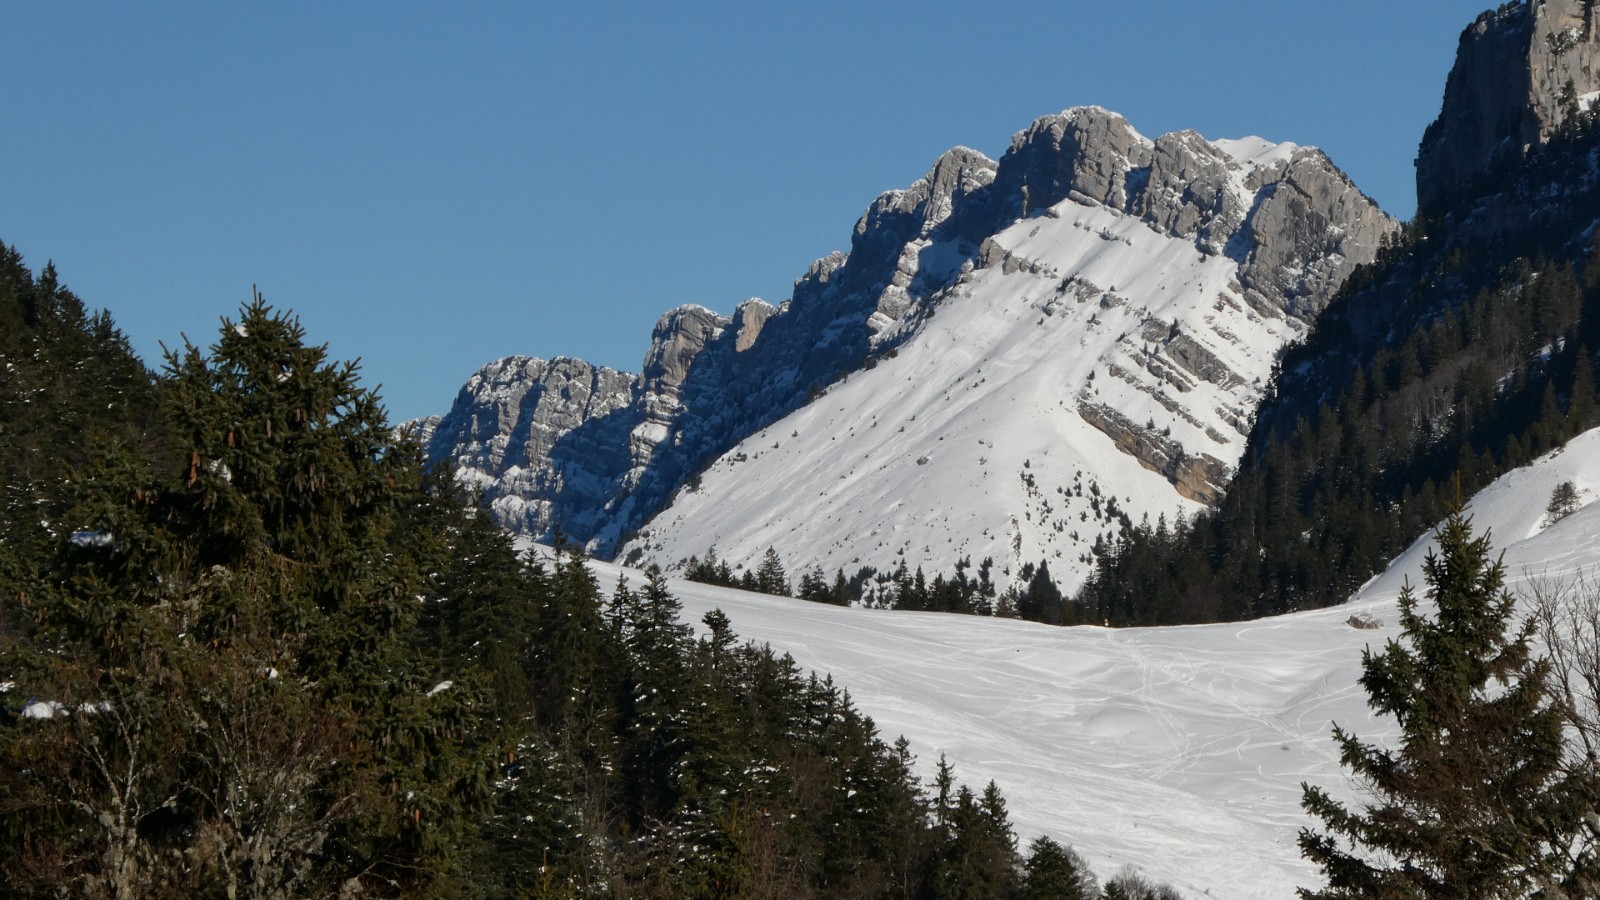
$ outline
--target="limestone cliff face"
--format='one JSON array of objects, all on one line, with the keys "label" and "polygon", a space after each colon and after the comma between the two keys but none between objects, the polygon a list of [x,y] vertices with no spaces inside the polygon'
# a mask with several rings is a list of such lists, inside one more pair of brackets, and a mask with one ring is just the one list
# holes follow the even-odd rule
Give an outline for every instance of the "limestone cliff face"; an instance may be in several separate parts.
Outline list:
[{"label": "limestone cliff face", "polygon": [[1371,261],[1383,235],[1395,229],[1395,223],[1368,198],[1318,149],[1299,149],[1280,167],[1260,171],[1258,201],[1245,224],[1230,243],[1241,264],[1241,282],[1254,303],[1276,301],[1285,314],[1307,321],[1321,311],[1355,266]]},{"label": "limestone cliff face", "polygon": [[627,436],[638,421],[634,377],[578,360],[510,357],[486,365],[462,387],[450,413],[417,434],[426,439],[430,459],[449,460],[463,483],[486,496],[500,521],[512,529],[543,534],[553,520],[580,527],[598,517],[628,460]]},{"label": "limestone cliff face", "polygon": [[1457,57],[1448,79],[1440,117],[1426,130],[1417,158],[1419,211],[1436,212],[1485,176],[1521,159],[1531,147],[1544,143],[1591,102],[1600,84],[1600,11],[1593,0],[1534,0],[1508,4],[1481,16],[1461,34]]},{"label": "limestone cliff face", "polygon": [[[431,454],[454,460],[463,478],[482,487],[507,525],[539,538],[558,527],[607,556],[675,499],[680,489],[721,454],[907,342],[978,273],[991,267],[1046,278],[1062,261],[1032,258],[990,239],[1028,219],[1092,209],[1094,221],[1143,227],[1233,271],[1232,284],[1200,326],[1146,317],[1105,368],[1208,443],[1206,448],[1188,446],[1104,411],[1083,416],[1117,449],[1167,478],[1180,495],[1204,502],[1214,500],[1226,478],[1228,448],[1251,417],[1251,394],[1220,348],[1254,327],[1228,326],[1234,317],[1283,321],[1272,341],[1304,328],[1354,266],[1370,260],[1392,222],[1317,150],[1254,140],[1212,143],[1193,131],[1146,139],[1118,114],[1087,106],[1040,118],[1016,135],[1000,162],[965,147],[946,152],[916,183],[875,198],[855,224],[848,251],[813,262],[782,306],[747,300],[730,318],[694,305],[670,311],[658,324],[639,376],[579,368],[571,361],[502,360],[477,375],[432,432]],[[1113,284],[1063,284],[1044,312],[1063,302],[1125,303]],[[1202,384],[1222,385],[1228,398],[1215,408],[1187,410],[1183,396]],[[1096,225],[1120,255],[1139,243]]]},{"label": "limestone cliff face", "polygon": [[1174,132],[1151,141],[1138,134],[1122,116],[1097,107],[1083,107],[1039,119],[1018,135],[1000,164],[994,187],[998,212],[981,223],[991,234],[1010,220],[1069,199],[1119,210],[1139,217],[1159,232],[1193,241],[1200,253],[1233,257],[1241,266],[1241,282],[1252,305],[1300,319],[1313,317],[1355,266],[1371,260],[1381,236],[1395,224],[1319,150],[1284,145],[1267,157],[1252,160],[1250,153],[1261,146],[1242,142],[1210,142],[1194,131]]}]

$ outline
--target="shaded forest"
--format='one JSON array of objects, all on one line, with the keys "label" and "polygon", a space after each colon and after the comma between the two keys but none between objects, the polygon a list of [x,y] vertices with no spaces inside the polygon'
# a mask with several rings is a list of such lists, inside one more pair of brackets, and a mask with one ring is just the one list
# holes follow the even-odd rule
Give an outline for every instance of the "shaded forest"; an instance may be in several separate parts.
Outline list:
[{"label": "shaded forest", "polygon": [[149,374],[106,314],[89,314],[49,268],[35,278],[12,248],[0,253],[0,465],[6,474],[0,554],[0,870],[14,897],[306,896],[973,897],[1175,897],[1127,871],[1100,885],[1075,853],[1046,837],[1020,849],[998,787],[970,790],[942,760],[931,785],[917,780],[906,742],[887,743],[839,687],[764,647],[741,641],[716,611],[696,638],[658,572],[604,589],[570,551],[549,565],[529,563],[442,471],[424,471],[418,450],[397,437],[355,365],[330,360],[291,317],[255,298],[204,348],[185,343]]}]

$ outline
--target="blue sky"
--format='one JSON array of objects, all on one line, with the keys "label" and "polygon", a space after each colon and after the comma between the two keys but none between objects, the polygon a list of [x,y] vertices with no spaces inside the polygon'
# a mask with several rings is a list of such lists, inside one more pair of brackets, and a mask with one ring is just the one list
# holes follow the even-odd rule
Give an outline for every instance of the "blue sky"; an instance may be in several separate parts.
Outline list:
[{"label": "blue sky", "polygon": [[851,226],[874,195],[915,181],[947,147],[965,143],[998,158],[1014,133],[1039,116],[1090,102],[1118,110],[1148,136],[1191,127],[1212,138],[1252,135],[1319,146],[1390,212],[1411,215],[1414,147],[1438,106],[1459,33],[1485,5],[1477,2],[1290,4],[1265,0],[952,3],[616,3],[25,3],[8,7],[0,51],[7,123],[0,141],[0,236],[37,267],[53,258],[68,284],[93,307],[107,307],[149,362],[184,335],[205,344],[257,284],[271,303],[297,311],[313,337],[342,358],[358,357],[396,420],[444,410],[479,365],[505,354],[570,355],[634,372],[661,312],[690,301],[726,312],[749,295],[781,301],[812,259],[847,247]]}]

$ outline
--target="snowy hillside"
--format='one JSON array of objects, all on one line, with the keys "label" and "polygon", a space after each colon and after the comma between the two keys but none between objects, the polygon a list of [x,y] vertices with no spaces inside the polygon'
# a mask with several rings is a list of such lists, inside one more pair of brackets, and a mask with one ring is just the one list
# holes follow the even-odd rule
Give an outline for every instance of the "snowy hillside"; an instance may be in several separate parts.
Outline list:
[{"label": "snowy hillside", "polygon": [[[1006,793],[1014,821],[1023,837],[1045,832],[1076,846],[1104,877],[1128,861],[1200,898],[1287,898],[1317,876],[1299,857],[1294,835],[1310,822],[1298,808],[1302,780],[1351,796],[1328,731],[1334,720],[1370,740],[1394,731],[1369,715],[1358,683],[1361,651],[1397,636],[1395,601],[1403,575],[1420,582],[1421,542],[1347,606],[1241,624],[1153,629],[1056,628],[1015,621],[830,607],[686,583],[674,583],[690,621],[721,607],[742,635],[790,652],[801,665],[832,674],[889,737],[907,735],[926,778],[942,751],[968,784],[996,780]],[[1550,528],[1539,527],[1553,485],[1572,479],[1588,503],[1600,492],[1600,430],[1529,467],[1509,474],[1475,498],[1467,509],[1479,529],[1491,528],[1505,554],[1512,586],[1543,573],[1569,573],[1600,559],[1600,504],[1591,504]],[[1386,623],[1377,631],[1354,630],[1344,620],[1365,611]],[[608,586],[624,570],[597,563],[597,573]]]},{"label": "snowy hillside", "polygon": [[[932,575],[951,573],[959,561],[992,558],[1002,587],[1023,563],[1045,560],[1063,590],[1075,588],[1086,574],[1092,546],[1120,529],[1119,511],[1135,522],[1191,513],[1216,496],[1238,455],[1278,347],[1302,334],[1305,322],[1247,298],[1237,258],[1198,249],[1195,237],[1169,234],[1147,220],[1079,195],[1037,211],[993,236],[955,284],[896,326],[904,343],[873,368],[857,372],[808,405],[748,438],[720,457],[622,552],[622,558],[651,559],[669,568],[713,545],[725,560],[752,562],[772,546],[790,566],[854,573],[865,564],[887,573],[902,559]],[[1263,167],[1283,169],[1299,148],[1252,139],[1215,144],[1227,157],[1226,206],[1248,208]]]}]

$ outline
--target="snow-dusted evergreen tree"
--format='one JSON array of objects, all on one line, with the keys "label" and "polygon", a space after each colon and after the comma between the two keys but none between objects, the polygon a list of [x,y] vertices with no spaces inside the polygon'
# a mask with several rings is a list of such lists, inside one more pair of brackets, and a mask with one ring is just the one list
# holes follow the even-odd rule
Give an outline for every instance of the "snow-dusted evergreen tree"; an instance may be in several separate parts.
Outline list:
[{"label": "snow-dusted evergreen tree", "polygon": [[414,631],[426,576],[399,525],[408,506],[422,501],[418,458],[395,444],[376,397],[358,386],[354,367],[329,362],[323,347],[308,346],[297,322],[256,300],[208,351],[190,345],[169,356],[162,394],[173,446],[145,460],[124,446],[94,456],[69,482],[70,509],[47,558],[15,584],[17,640],[5,642],[0,666],[26,693],[51,700],[60,715],[0,730],[0,814],[9,837],[0,860],[13,892],[97,896],[290,896],[332,893],[339,889],[420,892],[455,876],[476,814],[486,809],[491,768],[470,683],[438,684]]}]

